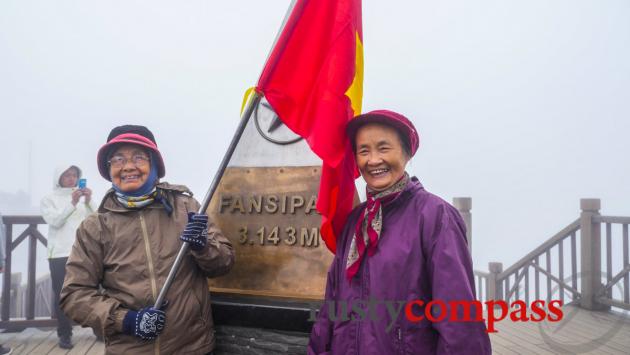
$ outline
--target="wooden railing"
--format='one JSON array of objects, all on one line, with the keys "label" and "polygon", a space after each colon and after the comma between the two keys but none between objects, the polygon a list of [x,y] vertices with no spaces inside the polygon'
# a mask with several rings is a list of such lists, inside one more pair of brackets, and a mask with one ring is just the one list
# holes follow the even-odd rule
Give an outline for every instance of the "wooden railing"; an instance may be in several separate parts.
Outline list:
[{"label": "wooden railing", "polygon": [[[488,263],[488,271],[474,271],[478,300],[504,300],[508,302],[522,299],[528,304],[534,300],[560,299],[565,303],[575,303],[586,309],[603,310],[615,307],[630,310],[630,257],[629,233],[630,217],[600,216],[600,199],[581,199],[581,216],[504,271],[502,264],[497,262]],[[3,276],[2,305],[0,309],[0,328],[9,330],[30,327],[56,326],[56,319],[51,317],[35,318],[37,284],[36,275],[36,251],[38,242],[47,245],[47,241],[37,227],[45,222],[41,216],[3,216],[3,222],[6,228],[6,251],[5,270]],[[17,297],[18,292],[11,292],[11,271],[13,252],[17,246],[28,240],[28,264],[26,293],[19,302],[24,302],[24,317],[11,319],[12,296]],[[471,201],[467,198],[453,201],[465,219],[469,232],[471,223]],[[13,235],[16,226],[24,229],[15,239]],[[601,231],[605,228],[605,244],[602,248]],[[605,260],[601,260],[602,249],[606,252]],[[613,231],[620,231],[620,237]],[[471,246],[471,234],[468,239]]]},{"label": "wooden railing", "polygon": [[[525,302],[529,304],[531,292],[536,300],[541,299],[541,273],[546,282],[544,289],[546,294],[545,299],[550,300],[554,291],[552,284],[558,285],[559,291],[559,298],[564,301],[565,289],[570,290],[570,296],[574,301],[579,295],[577,281],[577,270],[576,233],[579,229],[579,221],[575,221],[506,270],[497,275],[497,282],[502,283],[506,301],[519,300],[521,295],[521,285]],[[565,241],[570,241],[570,245],[571,285],[566,284],[564,277],[564,249]],[[557,270],[553,271],[552,256],[557,253]],[[530,276],[533,272],[534,293],[530,291]]]},{"label": "wooden railing", "polygon": [[[581,216],[504,271],[501,263],[489,263],[489,272],[474,270],[478,300],[504,300],[509,303],[521,299],[529,304],[535,300],[546,300],[557,299],[562,300],[564,304],[573,303],[590,310],[606,310],[612,306],[630,310],[630,272],[628,234],[629,217],[601,216],[599,212],[600,206],[600,199],[581,199]],[[605,267],[602,267],[601,253],[602,249],[601,231],[604,224],[606,229],[606,252]],[[615,224],[622,231],[620,241],[614,239],[612,231]],[[617,286],[621,298],[617,299],[613,297],[613,286]],[[619,270],[613,270],[614,259],[622,261]],[[613,248],[613,244],[621,244],[620,248]],[[623,286],[619,283],[623,279]]]},{"label": "wooden railing", "polygon": [[[625,309],[630,310],[630,281],[629,240],[628,226],[630,223],[630,217],[597,216],[593,218],[595,222],[605,225],[606,241],[606,284],[601,287],[596,294],[596,300],[601,304],[618,307]],[[622,252],[617,255],[621,254],[621,271],[613,270],[613,242],[615,242],[613,235],[613,226],[621,227],[621,246]],[[616,284],[621,287],[620,283],[623,279],[623,285],[621,291],[621,299],[615,299],[613,295],[613,288]]]},{"label": "wooden railing", "polygon": [[[50,317],[38,318],[35,317],[37,289],[36,270],[37,248],[37,243],[39,242],[46,246],[47,240],[38,229],[38,226],[46,223],[41,216],[3,216],[2,221],[5,227],[6,240],[5,241],[5,250],[6,254],[5,265],[3,276],[2,305],[0,309],[0,328],[10,330],[17,330],[29,327],[37,327],[56,326],[56,319]],[[11,312],[12,296],[17,298],[17,292],[11,292],[11,280],[13,260],[13,252],[22,242],[28,242],[28,257],[27,282],[26,295],[22,301],[25,302],[24,317],[16,318],[10,318]],[[14,237],[14,230],[26,225],[26,228],[16,237]],[[13,305],[18,305],[14,301]]]}]

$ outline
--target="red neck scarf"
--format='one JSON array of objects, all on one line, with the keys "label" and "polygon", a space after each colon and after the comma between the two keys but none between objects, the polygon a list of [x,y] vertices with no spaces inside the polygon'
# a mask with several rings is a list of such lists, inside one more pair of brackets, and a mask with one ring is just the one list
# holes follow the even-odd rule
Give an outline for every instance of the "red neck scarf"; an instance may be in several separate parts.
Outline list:
[{"label": "red neck scarf", "polygon": [[352,239],[346,265],[346,275],[349,280],[353,278],[357,273],[367,250],[367,254],[371,256],[376,252],[378,241],[381,235],[383,214],[382,206],[386,206],[396,199],[404,189],[409,181],[409,177],[406,171],[399,181],[384,191],[378,192],[373,191],[367,188],[367,204],[361,216],[356,223],[354,236]]}]

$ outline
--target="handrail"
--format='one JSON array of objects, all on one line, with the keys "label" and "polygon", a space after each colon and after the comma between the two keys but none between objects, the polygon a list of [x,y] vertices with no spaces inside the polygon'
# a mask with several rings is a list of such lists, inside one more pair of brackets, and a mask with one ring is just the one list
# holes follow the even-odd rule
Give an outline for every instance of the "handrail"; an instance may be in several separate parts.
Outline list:
[{"label": "handrail", "polygon": [[592,218],[594,223],[607,223],[626,224],[630,224],[630,217],[618,216],[595,216]]},{"label": "handrail", "polygon": [[46,224],[46,223],[42,216],[38,215],[3,215],[2,218],[4,224],[30,224]]},{"label": "handrail", "polygon": [[473,272],[475,276],[479,276],[485,278],[487,278],[491,275],[489,274],[491,273],[478,270],[473,270]]},{"label": "handrail", "polygon": [[536,257],[541,255],[559,242],[566,238],[571,236],[572,234],[580,229],[580,220],[577,219],[550,238],[511,266],[499,274],[497,278],[498,281],[502,281],[515,272],[526,266]]},{"label": "handrail", "polygon": [[[579,302],[581,306],[587,309],[604,309],[609,306],[630,310],[630,217],[622,216],[599,216],[599,199],[582,199],[581,204],[582,211],[581,216],[506,269],[493,267],[494,262],[489,264],[490,273],[474,270],[475,280],[479,287],[485,281],[486,297],[507,300],[514,296],[518,299],[519,295],[515,292],[521,287],[524,278],[525,297],[527,298],[531,289],[528,280],[530,269],[534,272],[535,297],[539,298],[539,274],[546,278],[546,290],[548,298],[552,283],[559,287],[561,300],[564,300],[564,292],[568,292],[575,302]],[[620,233],[622,248],[614,250],[622,257],[622,269],[612,271],[612,228],[615,224],[623,227]],[[571,263],[570,277],[571,283],[564,281],[564,250],[565,240],[571,239],[569,255]],[[603,262],[606,266],[606,283],[602,286],[598,279],[587,275],[599,275],[603,269]],[[618,284],[623,285],[621,299],[613,299],[612,287]],[[545,268],[541,267],[538,260],[543,257]],[[577,280],[578,276],[583,278],[579,286]],[[558,269],[552,273],[551,265]],[[576,255],[576,246],[581,249]],[[605,237],[602,229],[605,225]]]}]

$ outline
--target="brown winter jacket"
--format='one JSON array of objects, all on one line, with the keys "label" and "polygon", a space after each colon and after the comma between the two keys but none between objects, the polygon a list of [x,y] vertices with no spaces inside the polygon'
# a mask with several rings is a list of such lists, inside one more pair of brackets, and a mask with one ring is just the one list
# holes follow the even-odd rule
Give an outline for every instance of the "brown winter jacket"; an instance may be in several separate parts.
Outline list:
[{"label": "brown winter jacket", "polygon": [[208,242],[205,249],[197,252],[191,251],[183,261],[165,298],[168,302],[165,329],[155,341],[148,342],[131,335],[122,334],[122,321],[128,310],[136,310],[153,305],[165,281],[182,243],[179,237],[187,222],[187,212],[197,212],[200,206],[186,187],[161,182],[157,187],[162,189],[173,208],[172,216],[168,215],[162,204],[156,202],[140,210],[132,210],[121,206],[116,200],[113,190],[108,191],[97,212],[89,216],[80,226],[66,266],[66,275],[60,301],[62,310],[72,319],[84,326],[92,327],[105,338],[107,354],[204,354],[214,350],[215,342],[207,278],[227,274],[234,262],[234,252],[231,244],[210,220],[208,231]]}]

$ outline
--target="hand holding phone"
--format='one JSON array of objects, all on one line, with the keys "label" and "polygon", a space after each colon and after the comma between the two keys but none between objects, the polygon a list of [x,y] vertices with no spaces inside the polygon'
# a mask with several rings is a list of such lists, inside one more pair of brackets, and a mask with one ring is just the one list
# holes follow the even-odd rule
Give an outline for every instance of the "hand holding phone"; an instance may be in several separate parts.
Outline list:
[{"label": "hand holding phone", "polygon": [[78,183],[78,187],[79,189],[83,189],[86,188],[87,180],[84,178],[80,178],[82,179],[79,179]]}]

